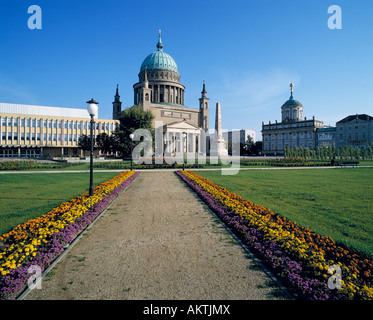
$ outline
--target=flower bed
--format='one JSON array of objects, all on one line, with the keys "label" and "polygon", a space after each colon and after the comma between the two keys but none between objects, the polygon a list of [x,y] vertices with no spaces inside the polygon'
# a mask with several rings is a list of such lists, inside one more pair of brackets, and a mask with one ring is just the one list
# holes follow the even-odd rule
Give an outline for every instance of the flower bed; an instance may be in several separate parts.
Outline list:
[{"label": "flower bed", "polygon": [[[264,207],[257,205],[190,171],[178,171],[177,174],[232,230],[250,249],[260,257],[268,268],[281,279],[284,284],[291,289],[299,298],[306,299],[373,299],[373,277],[371,273],[373,266],[373,261],[350,251],[342,245],[336,243],[329,237],[321,236],[308,228],[304,228]],[[341,270],[341,289],[332,289],[328,287],[328,280],[332,277],[330,266],[335,266]]]},{"label": "flower bed", "polygon": [[28,273],[29,266],[39,266],[42,272],[63,252],[67,245],[73,241],[79,233],[87,227],[120,193],[125,188],[136,178],[139,172],[130,171],[126,171],[105,182],[94,188],[94,195],[90,198],[87,192],[67,202],[63,203],[49,212],[35,219],[30,220],[16,227],[9,232],[1,236],[0,241],[7,246],[0,254],[0,299],[14,299],[26,287],[28,278],[32,275]]}]

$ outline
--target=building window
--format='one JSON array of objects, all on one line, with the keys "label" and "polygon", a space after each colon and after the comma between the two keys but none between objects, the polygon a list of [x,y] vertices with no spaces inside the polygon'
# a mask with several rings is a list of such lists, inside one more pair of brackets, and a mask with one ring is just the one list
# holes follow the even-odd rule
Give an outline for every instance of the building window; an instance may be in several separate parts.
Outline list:
[{"label": "building window", "polygon": [[43,120],[43,127],[46,128],[47,128],[47,120]]},{"label": "building window", "polygon": [[32,127],[35,128],[36,126],[36,119],[32,119]]},{"label": "building window", "polygon": [[2,118],[2,126],[6,126],[6,125],[7,121],[6,123],[6,118]]},{"label": "building window", "polygon": [[25,141],[25,133],[21,133],[21,141]]},{"label": "building window", "polygon": [[37,127],[40,128],[41,126],[41,121],[39,118],[37,121]]}]

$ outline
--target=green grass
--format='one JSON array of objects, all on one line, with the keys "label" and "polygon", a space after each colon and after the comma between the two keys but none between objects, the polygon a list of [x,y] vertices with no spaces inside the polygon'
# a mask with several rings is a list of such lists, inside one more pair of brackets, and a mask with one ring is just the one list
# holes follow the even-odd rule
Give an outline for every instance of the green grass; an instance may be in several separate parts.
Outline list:
[{"label": "green grass", "polygon": [[[89,190],[89,173],[46,173],[42,174],[0,174],[0,235],[3,234],[19,224],[46,213],[60,204],[73,198]],[[95,186],[110,179],[119,173],[94,173],[94,184]]]},{"label": "green grass", "polygon": [[297,170],[293,169],[281,170],[242,170],[236,175],[223,177],[219,171],[200,171],[196,173],[255,203],[271,209],[272,211],[288,218],[303,226],[308,227],[319,234],[330,236],[335,240],[366,254],[373,258],[373,168],[340,168],[336,169],[305,169]]}]

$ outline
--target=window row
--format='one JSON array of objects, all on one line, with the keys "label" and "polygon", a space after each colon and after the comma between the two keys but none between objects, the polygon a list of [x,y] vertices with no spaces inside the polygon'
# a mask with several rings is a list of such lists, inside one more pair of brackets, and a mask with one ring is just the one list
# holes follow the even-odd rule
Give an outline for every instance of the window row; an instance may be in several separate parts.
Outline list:
[{"label": "window row", "polygon": [[[86,130],[86,129],[90,130],[91,125],[90,122],[76,121],[47,120],[37,119],[29,119],[7,118],[1,118],[1,126],[18,126],[19,122],[21,127],[28,127],[39,128],[42,126],[45,128],[57,128],[62,129],[63,126],[66,129],[82,129]],[[112,131],[115,129],[113,123],[96,123],[96,129],[99,129],[108,131]]]},{"label": "window row", "polygon": [[10,133],[2,132],[1,136],[2,140],[4,140],[8,139],[8,141],[13,140],[18,140],[19,136],[21,141],[41,141],[41,137],[43,137],[43,141],[49,141],[68,142],[68,141],[72,142],[72,141],[76,142],[79,140],[80,136],[79,134],[69,134],[71,135],[66,134],[62,135],[63,134],[56,134],[46,133],[42,134],[38,133]]}]

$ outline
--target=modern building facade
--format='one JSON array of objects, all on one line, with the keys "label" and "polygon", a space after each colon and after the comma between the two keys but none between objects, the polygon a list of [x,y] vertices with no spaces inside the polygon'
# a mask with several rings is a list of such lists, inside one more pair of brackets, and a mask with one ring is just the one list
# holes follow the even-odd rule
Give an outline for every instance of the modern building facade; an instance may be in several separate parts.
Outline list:
[{"label": "modern building facade", "polygon": [[244,144],[247,140],[249,135],[250,136],[255,144],[256,140],[256,131],[251,129],[242,129],[240,130],[232,130],[224,132],[223,131],[223,136],[226,141],[228,141],[232,142],[232,136],[233,132],[239,132],[240,142],[240,144]]},{"label": "modern building facade", "polygon": [[[163,51],[163,44],[161,38],[161,32],[156,46],[157,50],[147,56],[142,62],[138,76],[138,81],[133,85],[134,93],[134,105],[141,105],[144,110],[149,110],[154,114],[153,126],[155,130],[161,126],[165,137],[165,141],[164,150],[165,154],[170,154],[180,152],[183,144],[185,152],[198,153],[203,153],[201,139],[201,131],[208,132],[209,126],[209,99],[207,96],[205,81],[203,84],[201,95],[199,99],[199,106],[195,108],[184,106],[185,87],[180,81],[181,76],[177,65],[175,61],[170,55]],[[182,143],[182,133],[186,133],[185,144]]]},{"label": "modern building facade", "polygon": [[309,121],[305,116],[303,120],[303,105],[293,97],[293,84],[291,84],[291,97],[281,106],[282,121],[273,123],[270,122],[267,124],[262,123],[263,150],[263,154],[279,155],[283,154],[286,147],[293,149],[299,147],[314,149],[316,145],[316,133],[319,128],[323,128],[324,124],[322,121],[316,120],[314,116]]},{"label": "modern building facade", "polygon": [[350,115],[344,118],[336,123],[336,147],[345,146],[359,147],[360,148],[364,146],[366,147],[372,143],[373,143],[373,117],[366,114],[358,114],[354,115]]},{"label": "modern building facade", "polygon": [[[50,158],[59,157],[84,157],[83,151],[79,149],[78,142],[81,135],[90,135],[90,117],[86,109],[65,108],[4,103],[0,103],[0,131],[1,135],[0,152],[0,157],[31,157],[35,158],[40,157]],[[103,133],[110,135],[120,121],[114,120],[95,119],[95,135]]]}]

